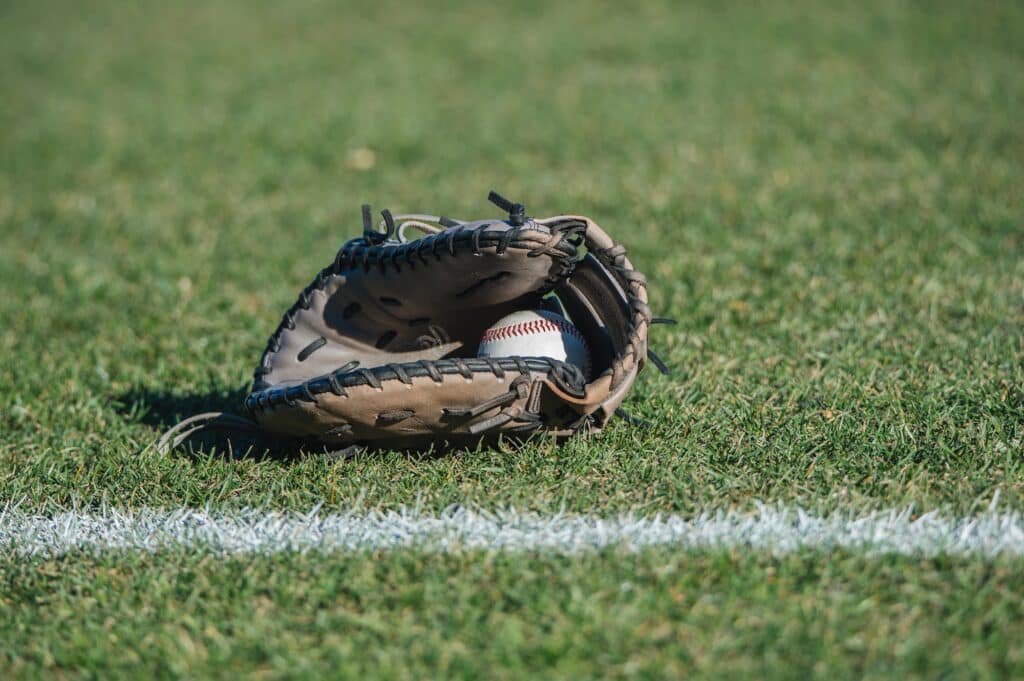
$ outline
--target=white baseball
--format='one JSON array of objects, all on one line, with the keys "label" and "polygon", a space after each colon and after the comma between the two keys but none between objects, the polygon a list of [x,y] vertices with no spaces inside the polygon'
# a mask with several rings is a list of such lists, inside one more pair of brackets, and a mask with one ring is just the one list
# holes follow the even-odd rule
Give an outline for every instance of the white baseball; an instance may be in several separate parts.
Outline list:
[{"label": "white baseball", "polygon": [[536,357],[549,357],[577,365],[588,379],[591,369],[589,348],[581,332],[567,319],[553,312],[541,311],[519,311],[506,316],[485,331],[477,353],[479,357],[506,357],[513,356]]}]

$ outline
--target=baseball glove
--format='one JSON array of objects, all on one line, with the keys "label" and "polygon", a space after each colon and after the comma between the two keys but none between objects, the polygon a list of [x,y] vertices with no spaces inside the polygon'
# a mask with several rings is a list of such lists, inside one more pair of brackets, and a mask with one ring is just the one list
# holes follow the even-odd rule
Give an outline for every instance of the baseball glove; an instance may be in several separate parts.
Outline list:
[{"label": "baseball glove", "polygon": [[[469,222],[428,215],[395,215],[382,211],[383,221],[374,228],[369,206],[363,206],[364,235],[346,242],[334,258],[301,293],[270,337],[255,372],[252,388],[244,403],[252,421],[215,414],[195,416],[161,441],[163,446],[176,444],[213,420],[341,449],[356,446],[419,448],[433,444],[460,445],[540,432],[561,436],[602,430],[628,393],[648,358],[664,371],[664,365],[647,347],[649,325],[655,321],[648,306],[645,277],[628,261],[626,250],[590,219],[572,214],[541,219],[526,217],[524,207],[492,192],[489,199],[509,214],[507,219],[487,219]],[[543,356],[476,357],[483,331],[510,312],[546,308],[568,315],[586,339],[591,355],[591,380],[575,365]],[[411,239],[410,230],[423,233]]]}]

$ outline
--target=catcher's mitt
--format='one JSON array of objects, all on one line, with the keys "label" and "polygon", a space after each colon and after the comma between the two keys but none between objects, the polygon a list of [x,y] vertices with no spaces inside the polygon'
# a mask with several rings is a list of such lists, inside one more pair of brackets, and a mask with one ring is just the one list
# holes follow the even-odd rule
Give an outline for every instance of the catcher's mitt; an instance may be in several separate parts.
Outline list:
[{"label": "catcher's mitt", "polygon": [[[542,219],[526,217],[524,208],[492,192],[489,199],[509,213],[509,218],[467,222],[427,215],[392,215],[385,209],[382,223],[374,230],[368,205],[363,207],[364,235],[347,242],[300,295],[271,336],[257,368],[245,406],[259,430],[343,448],[359,444],[413,449],[434,443],[459,444],[541,431],[560,436],[601,429],[620,405],[649,357],[664,371],[664,366],[647,348],[648,328],[652,321],[644,276],[627,260],[626,251],[589,218],[570,214]],[[566,313],[584,336],[591,351],[592,378],[589,383],[577,366],[546,357],[475,357],[482,333],[506,314],[545,306]],[[168,434],[162,445],[178,442],[204,423],[203,416],[182,424],[184,435]],[[412,228],[425,234],[410,240]],[[245,424],[235,416],[228,425]]]}]

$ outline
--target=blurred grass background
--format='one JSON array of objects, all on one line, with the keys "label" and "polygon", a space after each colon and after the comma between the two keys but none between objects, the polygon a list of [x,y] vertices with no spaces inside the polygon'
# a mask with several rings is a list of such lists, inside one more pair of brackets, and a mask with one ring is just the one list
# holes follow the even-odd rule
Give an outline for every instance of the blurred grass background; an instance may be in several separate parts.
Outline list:
[{"label": "blurred grass background", "polygon": [[[299,289],[358,228],[358,203],[475,217],[495,212],[483,200],[492,185],[541,215],[576,210],[593,216],[628,246],[650,278],[654,308],[681,321],[652,340],[678,372],[668,381],[647,375],[631,406],[664,428],[655,437],[619,427],[594,445],[571,447],[611,483],[603,507],[683,508],[755,498],[849,498],[971,507],[999,486],[1015,501],[1021,491],[1022,383],[1022,253],[1021,7],[1015,3],[723,4],[520,3],[513,6],[381,3],[42,3],[3,6],[0,192],[3,420],[0,454],[19,473],[2,480],[7,497],[90,502],[109,492],[138,503],[200,503],[226,475],[218,458],[198,467],[173,459],[138,461],[137,451],[167,424],[201,407],[235,407],[267,335]],[[521,455],[535,470],[506,498],[460,457],[431,463],[438,483],[424,485],[403,459],[348,470],[331,500],[351,500],[360,489],[385,506],[436,493],[438,505],[469,499],[594,507],[589,474],[560,482],[562,464],[542,445]],[[266,480],[286,478],[299,507],[324,497],[323,475],[269,463]],[[256,498],[232,486],[225,496],[244,504],[283,498],[260,482]],[[204,479],[212,479],[186,496],[182,482],[139,484],[157,477]],[[501,454],[484,468],[518,461]],[[631,473],[637,451],[647,473]],[[463,484],[446,485],[454,467]]]},{"label": "blurred grass background", "polygon": [[[304,507],[324,497],[344,504],[368,489],[372,504],[401,504],[423,494],[438,505],[467,500],[592,508],[637,507],[685,509],[757,498],[904,502],[972,508],[1000,488],[1015,501],[1021,492],[1022,311],[1022,14],[1020,5],[886,2],[862,4],[614,3],[421,4],[391,3],[64,3],[49,1],[3,4],[0,180],[2,371],[0,457],[19,473],[1,480],[7,497],[92,503],[111,492],[132,503],[266,502]],[[625,242],[649,278],[655,311],[680,319],[680,327],[657,329],[652,344],[677,370],[671,381],[647,374],[630,407],[663,427],[655,437],[620,427],[580,453],[571,481],[546,446],[485,459],[485,469],[526,466],[511,491],[494,489],[474,459],[452,458],[426,465],[437,484],[424,484],[403,458],[346,469],[326,496],[322,472],[254,462],[243,474],[261,480],[248,490],[221,482],[234,473],[217,456],[204,464],[136,456],[161,428],[201,407],[236,407],[267,336],[296,293],[358,228],[358,204],[474,217],[493,214],[484,197],[491,186],[523,202],[537,215],[586,212]]]},{"label": "blurred grass background", "polygon": [[[474,504],[595,513],[681,511],[779,501],[828,510],[909,504],[969,514],[990,504],[1020,509],[1024,487],[1024,211],[1024,6],[1017,2],[561,3],[241,2],[124,3],[8,0],[0,6],[0,501],[45,511],[68,505],[327,507]],[[651,433],[620,424],[590,441],[422,458],[387,453],[340,465],[315,456],[297,461],[141,452],[165,427],[201,408],[237,408],[267,336],[301,287],[360,229],[359,204],[472,218],[497,214],[484,198],[491,187],[525,203],[533,215],[584,212],[625,243],[649,280],[654,310],[681,323],[655,329],[651,346],[676,369],[670,380],[646,371],[627,407],[657,424]],[[678,573],[647,566],[639,599],[677,579],[727,602],[702,651],[733,650],[739,657],[682,652],[676,632],[649,648],[650,666],[631,667],[600,637],[581,629],[565,634],[584,651],[558,668],[556,657],[529,657],[525,668],[493,658],[496,676],[542,670],[569,676],[683,667],[712,676],[760,659],[765,675],[832,676],[860,658],[878,675],[1005,674],[1022,664],[1012,574],[969,561],[916,574],[898,560],[904,585],[884,609],[917,633],[899,650],[887,637],[864,636],[880,582],[859,562],[816,557],[793,568],[793,591],[861,594],[822,605],[814,597],[800,607],[807,618],[770,616],[793,592],[764,591],[778,566],[768,559],[729,556],[676,562]],[[8,663],[25,675],[81,663],[95,672],[116,667],[104,617],[131,600],[98,569],[73,557],[55,565],[3,559]],[[200,653],[233,623],[277,612],[268,630],[236,634],[267,653],[269,675],[307,658],[314,670],[339,648],[310,649],[326,630],[364,631],[362,623],[304,617],[301,605],[276,603],[267,611],[225,602],[210,624],[173,629],[167,620],[191,609],[189,588],[142,597],[140,625],[121,640],[160,642],[151,671],[225,673],[224,658]],[[595,613],[625,640],[650,642],[658,609],[611,596],[596,599]],[[612,554],[578,567],[539,561],[565,585],[601,595],[633,559]],[[505,602],[506,626],[537,632],[530,608],[558,610],[541,587]],[[229,576],[170,558],[139,576],[139,588],[196,573],[229,588]],[[475,654],[439,644],[448,656],[403,659],[420,672],[474,673],[445,663]],[[457,582],[458,569],[446,573],[467,598],[469,618],[489,612],[479,584]],[[808,655],[771,657],[779,636],[817,642]],[[441,586],[421,597],[423,627],[446,602]],[[296,588],[319,579],[330,558],[297,569]],[[406,557],[345,559],[401,572]],[[374,605],[386,620],[410,605],[398,600]],[[698,622],[692,604],[668,615],[673,623]],[[703,570],[742,575],[712,584],[699,582]],[[860,622],[831,639],[822,622]],[[352,589],[356,599],[383,583],[367,577]],[[943,630],[948,603],[957,600],[958,625]],[[516,639],[524,651],[544,638]],[[439,624],[455,638],[463,625]]]}]

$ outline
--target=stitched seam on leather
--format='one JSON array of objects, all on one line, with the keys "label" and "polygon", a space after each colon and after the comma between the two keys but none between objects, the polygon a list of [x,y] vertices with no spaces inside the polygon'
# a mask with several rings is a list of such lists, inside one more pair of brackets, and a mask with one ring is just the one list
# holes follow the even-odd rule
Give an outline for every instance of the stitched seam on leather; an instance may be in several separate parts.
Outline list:
[{"label": "stitched seam on leather", "polygon": [[[408,374],[419,376],[415,369],[422,368],[428,372],[431,367],[439,376],[462,374],[464,368],[472,374],[484,374],[499,375],[495,368],[500,366],[503,372],[517,370],[524,375],[533,372],[546,374],[569,392],[582,395],[585,388],[585,379],[577,367],[552,358],[532,357],[504,357],[500,358],[469,358],[460,360],[461,367],[450,359],[430,361],[426,360],[401,365]],[[295,407],[296,399],[308,399],[307,394],[313,395],[331,392],[336,384],[348,389],[365,385],[380,390],[382,383],[400,380],[393,363],[369,369],[361,369],[324,375],[294,386],[284,387],[271,387],[251,394],[245,399],[244,406],[253,414],[285,404]],[[577,386],[570,384],[569,380],[582,382]]]},{"label": "stitched seam on leather", "polygon": [[603,264],[618,275],[632,315],[627,324],[627,342],[621,353],[617,353],[609,370],[612,379],[610,389],[615,390],[638,362],[646,356],[646,349],[641,347],[640,338],[641,329],[649,327],[651,315],[649,306],[640,297],[640,293],[647,290],[645,277],[634,268],[626,266],[627,258],[627,248],[614,241],[612,246],[606,249],[596,249],[590,250]]},{"label": "stitched seam on leather", "polygon": [[[345,243],[331,264],[321,270],[310,284],[300,293],[299,298],[285,313],[278,326],[269,338],[258,367],[254,372],[252,390],[263,390],[272,387],[265,377],[271,373],[270,361],[272,353],[280,351],[280,339],[285,329],[293,330],[295,314],[309,305],[309,296],[313,291],[323,289],[329,277],[360,265],[367,270],[375,264],[381,266],[381,275],[386,273],[385,267],[388,260],[398,269],[397,258],[401,255],[422,249],[429,243],[432,251],[436,244],[446,241],[452,256],[456,257],[456,239],[461,251],[468,243],[477,254],[481,246],[502,251],[509,247],[527,249],[536,248],[536,240],[528,238],[525,232],[531,231],[527,224],[513,227],[511,231],[502,233],[486,229],[494,222],[472,229],[457,229],[446,233],[439,233],[401,244],[369,244],[364,237],[358,237]],[[567,243],[571,230],[559,230],[560,236],[557,242],[550,245],[548,253],[560,266],[535,293],[543,294],[551,290],[555,285],[569,276],[575,265],[576,244],[568,243],[571,253],[557,252],[563,243]]]}]

